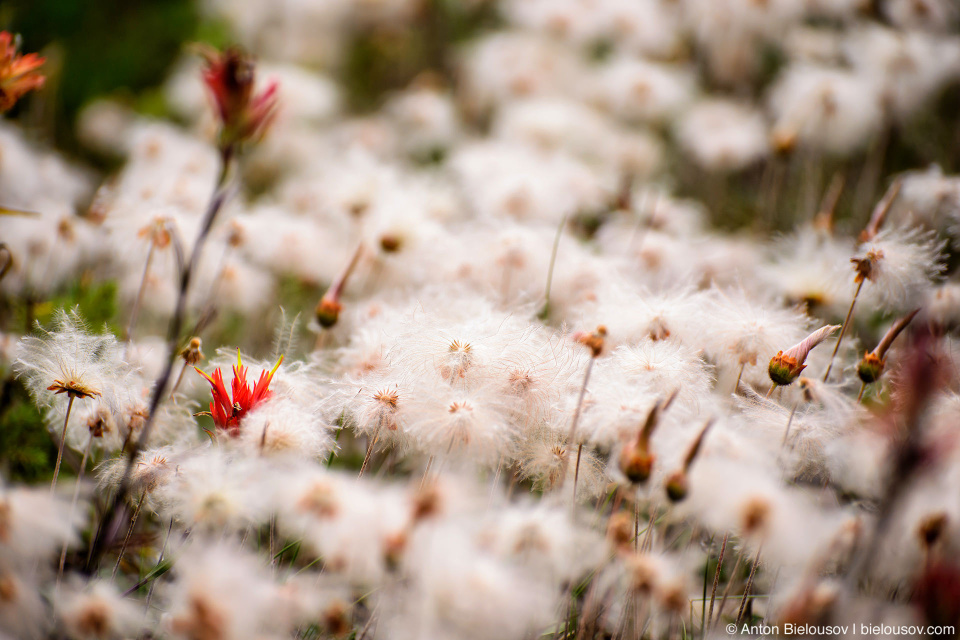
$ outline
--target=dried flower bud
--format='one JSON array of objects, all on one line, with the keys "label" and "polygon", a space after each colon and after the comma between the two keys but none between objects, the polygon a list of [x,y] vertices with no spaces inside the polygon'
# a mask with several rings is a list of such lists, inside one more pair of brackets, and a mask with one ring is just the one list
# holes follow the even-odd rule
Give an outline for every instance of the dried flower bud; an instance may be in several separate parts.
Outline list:
[{"label": "dried flower bud", "polygon": [[771,507],[769,502],[765,498],[759,497],[755,497],[748,500],[743,506],[740,514],[741,530],[745,536],[749,536],[760,533],[768,527],[771,514]]},{"label": "dried flower bud", "polygon": [[865,384],[875,383],[882,375],[885,368],[885,356],[893,342],[918,313],[918,308],[893,324],[881,340],[877,347],[871,352],[867,352],[858,365],[858,375]]},{"label": "dried flower bud", "polygon": [[380,236],[380,248],[386,253],[394,253],[400,250],[402,243],[401,238],[395,235],[388,235]]},{"label": "dried flower bud", "polygon": [[687,497],[689,489],[687,472],[682,469],[675,471],[669,475],[665,481],[665,488],[668,498],[673,502],[679,502],[683,500]]},{"label": "dried flower bud", "polygon": [[793,151],[796,146],[798,138],[797,132],[793,129],[785,129],[781,128],[773,131],[770,137],[771,145],[776,153],[783,155],[788,154]]},{"label": "dried flower bud", "polygon": [[179,355],[185,361],[187,365],[196,365],[204,356],[201,349],[202,342],[199,337],[192,337],[187,347],[182,350]]},{"label": "dried flower bud", "polygon": [[203,75],[203,80],[213,98],[220,122],[220,146],[224,149],[261,137],[275,116],[277,105],[277,83],[272,83],[261,93],[253,95],[255,80],[255,66],[252,60],[238,49],[232,48],[219,52],[211,48],[204,47],[199,50],[206,63]]},{"label": "dried flower bud", "polygon": [[647,481],[651,474],[653,465],[655,460],[655,456],[637,442],[633,442],[622,450],[619,461],[619,467],[629,481],[635,484],[641,484]]},{"label": "dried flower bud", "polygon": [[442,496],[437,483],[427,483],[422,486],[413,497],[413,501],[411,518],[412,522],[416,522],[433,517],[439,513],[442,505]]},{"label": "dried flower bud", "polygon": [[338,321],[340,313],[342,309],[342,304],[324,296],[317,305],[315,311],[315,316],[319,325],[324,328],[328,329],[336,325]]},{"label": "dried flower bud", "polygon": [[635,528],[633,515],[626,511],[618,511],[610,517],[607,529],[607,538],[615,548],[622,551],[632,549],[632,543],[634,539]]},{"label": "dried flower bud", "polygon": [[340,299],[349,277],[354,270],[364,249],[364,244],[360,243],[353,253],[349,262],[325,293],[315,308],[315,317],[319,325],[326,330],[332,327],[338,322],[339,315],[343,308]]},{"label": "dried flower bud", "polygon": [[649,478],[655,459],[654,455],[650,452],[650,439],[659,421],[660,415],[672,402],[676,396],[676,392],[664,401],[658,400],[651,409],[645,421],[636,438],[626,445],[620,454],[619,463],[620,469],[629,480],[635,484],[645,483]]},{"label": "dried flower bud", "polygon": [[336,636],[342,636],[347,634],[351,629],[351,625],[348,606],[343,600],[335,600],[329,604],[323,613],[322,617],[323,625],[329,634]]},{"label": "dried flower bud", "polygon": [[928,549],[937,543],[942,537],[948,525],[948,518],[945,512],[940,511],[932,514],[923,519],[917,529],[917,534],[922,545]]},{"label": "dried flower bud", "polygon": [[656,565],[652,559],[646,555],[631,555],[627,560],[626,565],[631,589],[635,592],[644,595],[651,595],[654,591],[659,573]]},{"label": "dried flower bud", "polygon": [[592,358],[597,358],[603,353],[605,345],[605,338],[607,334],[607,328],[603,325],[599,325],[593,333],[581,332],[575,332],[571,337],[574,341],[587,347],[591,352]]},{"label": "dried flower bud", "polygon": [[851,262],[854,264],[855,276],[855,282],[859,284],[866,280],[871,280],[875,272],[876,264],[883,259],[884,255],[883,251],[878,250],[876,251],[868,251],[863,257],[857,258],[851,258]]},{"label": "dried flower bud", "polygon": [[779,351],[771,360],[768,367],[769,376],[775,385],[784,386],[794,382],[806,366],[805,361],[810,351],[821,343],[835,331],[840,328],[840,325],[826,325],[811,334],[801,342],[786,351]]},{"label": "dried flower bud", "polygon": [[671,473],[665,481],[665,488],[669,499],[673,502],[679,502],[686,498],[689,489],[688,484],[688,474],[689,470],[700,451],[707,433],[715,421],[711,418],[701,430],[698,436],[689,449],[685,457],[682,468]]},{"label": "dried flower bud", "polygon": [[406,530],[401,530],[385,536],[383,540],[383,555],[385,563],[390,570],[395,570],[399,568],[408,543],[408,536]]}]

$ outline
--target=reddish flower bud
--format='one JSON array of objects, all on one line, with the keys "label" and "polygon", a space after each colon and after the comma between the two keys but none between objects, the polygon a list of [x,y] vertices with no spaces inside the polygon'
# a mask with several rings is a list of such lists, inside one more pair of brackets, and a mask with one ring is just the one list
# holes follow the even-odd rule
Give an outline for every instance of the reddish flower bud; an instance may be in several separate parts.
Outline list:
[{"label": "reddish flower bud", "polygon": [[254,95],[255,67],[253,61],[237,48],[230,48],[223,52],[204,47],[200,52],[207,64],[203,72],[203,79],[213,99],[221,126],[220,135],[220,146],[225,148],[261,137],[276,114],[278,85],[275,81],[259,94]]},{"label": "reddish flower bud", "polygon": [[43,86],[45,77],[36,71],[45,62],[45,58],[32,53],[24,55],[18,54],[18,46],[12,34],[3,30],[0,34],[0,113],[10,110],[23,95],[30,91],[37,90]]}]

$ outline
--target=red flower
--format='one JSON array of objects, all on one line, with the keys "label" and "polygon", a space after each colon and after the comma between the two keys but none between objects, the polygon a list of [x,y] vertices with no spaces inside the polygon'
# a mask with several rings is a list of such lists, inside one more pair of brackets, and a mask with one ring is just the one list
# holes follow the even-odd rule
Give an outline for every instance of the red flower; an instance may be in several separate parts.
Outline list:
[{"label": "red flower", "polygon": [[25,55],[18,54],[18,48],[11,33],[3,30],[0,34],[0,113],[7,111],[12,108],[21,96],[30,91],[38,89],[43,85],[45,78],[35,70],[45,63],[45,58],[32,53]]},{"label": "red flower", "polygon": [[276,113],[278,84],[274,82],[259,94],[254,95],[255,69],[253,61],[238,49],[232,47],[223,52],[203,47],[201,53],[207,65],[203,72],[203,79],[213,98],[221,126],[221,145],[227,146],[258,138],[264,133]]},{"label": "red flower", "polygon": [[210,411],[202,413],[212,417],[217,427],[224,430],[231,436],[239,436],[240,422],[246,413],[271,396],[269,385],[273,377],[283,360],[282,355],[271,371],[262,371],[259,379],[251,390],[247,382],[247,368],[242,364],[239,349],[237,363],[233,368],[232,400],[226,389],[221,370],[218,366],[212,377],[195,366],[196,371],[206,378],[212,387],[213,399],[210,404]]}]

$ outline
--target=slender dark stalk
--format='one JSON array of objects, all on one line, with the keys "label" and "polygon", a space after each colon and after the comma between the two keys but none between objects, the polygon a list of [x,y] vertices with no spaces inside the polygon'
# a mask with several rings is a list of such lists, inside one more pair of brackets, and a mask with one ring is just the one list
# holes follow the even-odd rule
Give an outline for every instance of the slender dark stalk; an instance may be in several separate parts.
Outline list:
[{"label": "slender dark stalk", "polygon": [[736,624],[739,625],[743,617],[746,606],[753,584],[754,578],[760,562],[760,557],[761,549],[758,549],[756,556],[749,575],[741,602],[736,621]]},{"label": "slender dark stalk", "polygon": [[112,573],[111,577],[115,578],[132,534],[139,516],[144,501],[146,496],[146,491],[143,491],[138,501],[131,519],[130,523],[118,554],[117,560]]},{"label": "slender dark stalk", "polygon": [[855,305],[862,288],[865,281],[862,278],[858,285],[847,313],[826,371],[822,381],[826,382],[831,372],[834,361],[839,349],[846,331],[850,322]]},{"label": "slender dark stalk", "polygon": [[[709,579],[709,554],[708,556],[708,560],[705,564],[701,604],[701,638],[705,634],[707,586]],[[692,602],[691,604],[691,621],[693,618]],[[713,541],[711,535],[709,546],[712,546]]]},{"label": "slender dark stalk", "polygon": [[[719,584],[724,557],[725,552],[729,537],[729,533],[725,533],[723,538],[720,552],[718,556],[718,560],[712,587],[709,607],[709,611],[707,617],[707,623],[709,624],[713,617],[713,613],[717,590]],[[703,627],[703,633],[705,637],[706,627]]]},{"label": "slender dark stalk", "polygon": [[862,382],[861,388],[858,395],[857,400],[857,404],[861,403],[867,384],[866,382]]},{"label": "slender dark stalk", "polygon": [[[93,441],[93,435],[91,435],[85,448],[74,489],[70,510],[69,522],[73,521],[74,515],[85,470],[86,465]],[[65,565],[68,543],[65,541],[62,547],[56,583],[58,588],[61,580]]]},{"label": "slender dark stalk", "polygon": [[62,461],[62,457],[65,444],[65,440],[68,423],[72,408],[75,398],[72,392],[69,396],[67,409],[58,444],[58,453],[52,480],[51,485],[51,493],[54,491],[58,478],[60,468]]},{"label": "slender dark stalk", "polygon": [[168,326],[167,339],[167,361],[163,370],[154,384],[148,415],[139,438],[128,451],[126,468],[115,496],[106,511],[97,530],[85,571],[90,572],[97,564],[108,543],[107,537],[112,536],[116,529],[118,513],[130,490],[132,469],[138,455],[148,442],[159,407],[164,398],[178,353],[178,347],[186,314],[187,296],[194,272],[199,262],[202,251],[214,223],[228,197],[227,180],[234,153],[232,145],[221,148],[221,165],[215,185],[215,189],[206,211],[189,259],[180,274],[180,285],[176,307]]},{"label": "slender dark stalk", "polygon": [[[173,519],[171,518],[168,524],[155,569],[161,566],[164,558],[166,548],[173,525]],[[156,586],[156,580],[151,581],[151,585],[145,600],[145,609],[149,611],[151,599]]]},{"label": "slender dark stalk", "polygon": [[185,373],[189,365],[185,360],[176,381],[173,386],[169,395],[170,399],[173,400],[174,396],[180,385],[183,379]]},{"label": "slender dark stalk", "polygon": [[367,448],[366,453],[359,472],[358,478],[362,477],[367,467],[373,452],[375,446],[378,441],[380,432],[383,425],[383,416],[379,420],[376,428],[371,438]]},{"label": "slender dark stalk", "polygon": [[724,590],[719,607],[718,608],[715,623],[719,623],[721,619],[723,610],[730,593],[732,586],[736,579],[737,574],[742,563],[744,552],[744,550],[742,546],[738,553],[731,576]]}]

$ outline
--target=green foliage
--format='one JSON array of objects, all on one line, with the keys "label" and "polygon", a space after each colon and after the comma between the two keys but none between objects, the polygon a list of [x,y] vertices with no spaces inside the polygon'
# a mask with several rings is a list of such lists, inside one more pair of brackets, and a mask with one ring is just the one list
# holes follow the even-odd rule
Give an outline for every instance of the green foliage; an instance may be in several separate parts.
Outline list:
[{"label": "green foliage", "polygon": [[88,278],[82,278],[71,283],[66,290],[41,303],[33,303],[29,310],[23,305],[19,310],[19,326],[26,326],[26,313],[30,314],[34,320],[44,326],[48,326],[57,310],[77,308],[80,315],[87,323],[91,331],[98,333],[109,332],[119,336],[121,332],[117,301],[117,286],[115,281],[95,281]]},{"label": "green foliage", "polygon": [[55,463],[57,450],[46,428],[41,414],[28,395],[22,384],[11,377],[3,381],[0,393],[0,462],[3,466],[4,477],[13,482],[35,483],[50,477]]},{"label": "green foliage", "polygon": [[24,50],[42,52],[50,57],[47,72],[52,76],[43,94],[56,102],[48,111],[55,110],[54,138],[68,149],[77,150],[72,126],[80,109],[93,98],[118,91],[134,95],[163,81],[173,60],[180,54],[184,40],[197,33],[199,20],[197,3],[192,0],[151,0],[147,2],[130,2],[126,0],[99,0],[92,2],[77,0],[10,0],[3,27],[22,34]]}]

